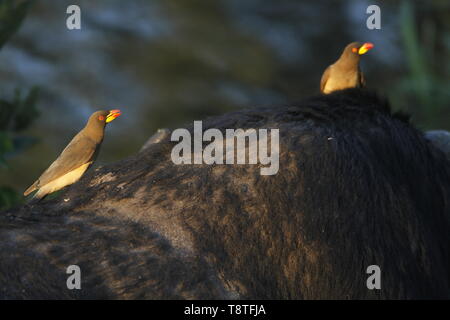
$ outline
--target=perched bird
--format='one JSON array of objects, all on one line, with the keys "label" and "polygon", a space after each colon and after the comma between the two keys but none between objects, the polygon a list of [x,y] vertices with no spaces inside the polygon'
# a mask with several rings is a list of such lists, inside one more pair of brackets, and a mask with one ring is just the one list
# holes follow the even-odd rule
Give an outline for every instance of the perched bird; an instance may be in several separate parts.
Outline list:
[{"label": "perched bird", "polygon": [[327,67],[322,76],[320,86],[321,92],[327,94],[337,90],[341,90],[349,88],[360,87],[365,87],[365,81],[359,66],[360,56],[364,54],[374,47],[373,43],[368,43],[361,44],[357,42],[353,42],[346,46],[339,59],[333,64]]},{"label": "perched bird", "polygon": [[104,136],[105,125],[121,115],[120,110],[111,110],[109,111],[98,111],[92,114],[84,128],[75,136],[58,157],[50,166],[24,193],[25,196],[38,189],[33,198],[39,200],[51,193],[59,190],[66,186],[74,183],[79,180],[84,173],[95,160]]}]

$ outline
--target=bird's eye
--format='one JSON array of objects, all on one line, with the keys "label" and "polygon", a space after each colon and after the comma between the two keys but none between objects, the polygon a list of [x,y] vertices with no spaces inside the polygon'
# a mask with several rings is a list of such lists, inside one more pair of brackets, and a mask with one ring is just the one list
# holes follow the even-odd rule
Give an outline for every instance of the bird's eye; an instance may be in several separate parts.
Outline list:
[{"label": "bird's eye", "polygon": [[356,53],[358,50],[357,48],[352,48],[352,52]]},{"label": "bird's eye", "polygon": [[105,119],[105,117],[101,115],[102,116],[100,116],[97,118],[101,121],[104,121]]}]

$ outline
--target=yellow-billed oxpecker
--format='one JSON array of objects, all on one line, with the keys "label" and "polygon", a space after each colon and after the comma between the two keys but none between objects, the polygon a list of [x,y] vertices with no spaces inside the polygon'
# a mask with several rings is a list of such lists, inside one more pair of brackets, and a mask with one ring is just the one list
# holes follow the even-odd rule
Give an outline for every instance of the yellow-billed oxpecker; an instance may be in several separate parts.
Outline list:
[{"label": "yellow-billed oxpecker", "polygon": [[58,157],[24,193],[25,196],[38,189],[34,196],[35,199],[39,200],[50,194],[78,181],[95,160],[97,156],[104,136],[105,125],[121,115],[120,110],[111,110],[109,111],[98,111],[92,114],[84,128],[75,136]]},{"label": "yellow-billed oxpecker", "polygon": [[362,87],[366,86],[363,74],[361,71],[359,66],[360,56],[364,54],[375,46],[369,42],[362,44],[358,42],[353,42],[346,46],[338,60],[334,63],[326,68],[322,76],[320,86],[320,90],[322,93],[327,94],[337,90],[341,90],[349,88]]}]

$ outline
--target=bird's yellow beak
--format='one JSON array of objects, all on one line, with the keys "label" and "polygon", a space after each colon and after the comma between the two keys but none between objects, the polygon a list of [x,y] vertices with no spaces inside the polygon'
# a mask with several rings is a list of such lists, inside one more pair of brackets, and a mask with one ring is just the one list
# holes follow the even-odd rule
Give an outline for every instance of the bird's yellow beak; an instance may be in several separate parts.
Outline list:
[{"label": "bird's yellow beak", "polygon": [[365,43],[359,48],[358,53],[360,55],[364,54],[374,47],[375,46],[371,43],[367,42],[368,43]]},{"label": "bird's yellow beak", "polygon": [[116,118],[120,116],[121,115],[121,111],[117,109],[113,110],[110,110],[109,113],[106,118],[106,123],[108,123],[112,121]]}]

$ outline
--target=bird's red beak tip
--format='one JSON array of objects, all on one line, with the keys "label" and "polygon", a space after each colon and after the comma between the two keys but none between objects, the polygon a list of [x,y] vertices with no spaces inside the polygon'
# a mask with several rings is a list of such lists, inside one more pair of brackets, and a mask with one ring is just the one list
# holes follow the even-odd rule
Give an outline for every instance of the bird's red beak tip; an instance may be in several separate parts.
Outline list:
[{"label": "bird's red beak tip", "polygon": [[119,116],[121,115],[121,111],[118,109],[113,109],[115,110],[110,110],[110,114],[113,114]]},{"label": "bird's red beak tip", "polygon": [[369,42],[368,42],[363,45],[369,50],[373,48],[374,46],[374,44]]}]

